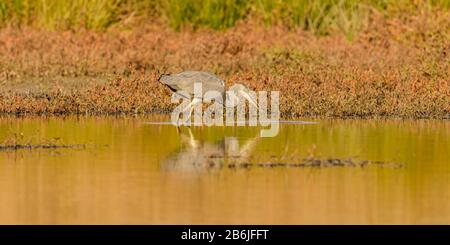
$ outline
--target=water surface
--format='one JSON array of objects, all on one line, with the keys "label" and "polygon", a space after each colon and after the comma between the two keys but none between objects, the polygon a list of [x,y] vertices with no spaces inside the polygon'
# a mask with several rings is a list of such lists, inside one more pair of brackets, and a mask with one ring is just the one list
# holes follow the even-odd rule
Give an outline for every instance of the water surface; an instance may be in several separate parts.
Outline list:
[{"label": "water surface", "polygon": [[[15,133],[16,140],[39,142],[56,138],[59,144],[85,144],[86,148],[18,150],[0,151],[0,223],[53,224],[81,223],[182,224],[190,223],[225,224],[329,224],[383,224],[450,223],[450,122],[435,120],[313,120],[318,124],[281,124],[279,136],[272,138],[258,138],[260,129],[252,127],[182,127],[179,133],[173,125],[147,123],[169,121],[165,116],[141,117],[0,118],[0,140],[11,139]],[[290,167],[252,167],[241,168],[239,164],[276,163],[296,163],[308,157],[364,160],[383,163],[364,166]]]}]

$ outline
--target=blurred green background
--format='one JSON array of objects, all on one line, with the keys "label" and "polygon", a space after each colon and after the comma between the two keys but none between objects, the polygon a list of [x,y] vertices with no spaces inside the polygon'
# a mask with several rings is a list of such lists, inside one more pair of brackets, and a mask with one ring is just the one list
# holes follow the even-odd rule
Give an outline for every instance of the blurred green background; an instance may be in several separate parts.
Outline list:
[{"label": "blurred green background", "polygon": [[450,0],[421,0],[417,1],[405,0],[318,0],[312,1],[300,0],[187,0],[47,0],[0,0],[0,26],[19,26],[26,25],[54,30],[81,28],[100,30],[105,30],[112,27],[131,27],[138,26],[143,23],[156,22],[165,23],[177,31],[187,26],[194,29],[201,28],[210,28],[221,30],[234,26],[240,21],[256,21],[269,25],[283,25],[290,28],[300,28],[322,36],[337,31],[349,35],[361,30],[373,15],[394,16],[399,13],[425,11],[450,11]]}]

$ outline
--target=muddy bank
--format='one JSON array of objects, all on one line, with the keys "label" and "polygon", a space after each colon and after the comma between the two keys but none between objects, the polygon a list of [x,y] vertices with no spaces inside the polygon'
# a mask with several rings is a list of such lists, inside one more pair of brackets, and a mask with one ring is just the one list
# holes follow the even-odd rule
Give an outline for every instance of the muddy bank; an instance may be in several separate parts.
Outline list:
[{"label": "muddy bank", "polygon": [[285,162],[272,162],[250,163],[241,163],[237,164],[233,163],[227,165],[227,167],[231,169],[240,168],[246,169],[255,168],[305,168],[312,167],[316,168],[339,167],[358,167],[362,168],[370,166],[374,166],[396,168],[403,168],[405,164],[378,161],[360,160],[350,159],[328,158],[324,159],[318,158],[309,158],[295,163]]},{"label": "muddy bank", "polygon": [[73,149],[80,148],[85,148],[86,146],[81,144],[77,145],[56,144],[55,144],[15,144],[11,145],[0,145],[0,151],[16,150],[29,149],[27,150],[42,149],[54,149],[69,148]]}]

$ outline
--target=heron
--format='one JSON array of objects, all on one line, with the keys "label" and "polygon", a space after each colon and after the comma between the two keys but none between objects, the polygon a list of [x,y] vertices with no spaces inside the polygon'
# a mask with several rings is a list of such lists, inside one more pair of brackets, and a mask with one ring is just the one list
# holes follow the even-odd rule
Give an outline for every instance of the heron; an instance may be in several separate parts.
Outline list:
[{"label": "heron", "polygon": [[[183,97],[187,98],[186,95],[187,93],[192,100],[183,110],[183,112],[190,110],[188,120],[190,120],[190,118],[196,105],[203,101],[201,99],[194,96],[194,84],[199,83],[202,85],[202,93],[204,94],[209,91],[216,91],[221,94],[223,103],[222,104],[226,106],[225,100],[226,100],[225,82],[217,76],[209,72],[199,71],[183,71],[183,72],[172,74],[163,74],[159,76],[158,81],[167,86],[172,91]],[[255,101],[250,95],[250,90],[245,86],[236,82],[230,89],[237,96],[233,96],[233,100],[235,104],[239,103],[239,96],[241,96],[249,101],[249,103],[258,108],[258,106]]]}]

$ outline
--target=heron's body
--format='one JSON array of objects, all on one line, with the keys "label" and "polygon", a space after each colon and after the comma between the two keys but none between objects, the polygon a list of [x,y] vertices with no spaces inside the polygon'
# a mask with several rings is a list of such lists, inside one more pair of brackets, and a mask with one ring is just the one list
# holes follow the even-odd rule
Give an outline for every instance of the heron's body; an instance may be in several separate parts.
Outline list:
[{"label": "heron's body", "polygon": [[[202,88],[202,97],[206,92],[213,91],[218,92],[222,97],[222,104],[226,104],[225,101],[226,97],[225,88],[225,82],[221,79],[215,75],[208,72],[198,71],[185,71],[180,73],[172,74],[164,74],[159,77],[158,81],[167,86],[174,92],[181,96],[193,100],[186,107],[184,111],[190,110],[190,116],[194,109],[195,105],[202,102],[202,99],[193,97],[193,96],[197,96],[194,92],[194,86],[196,83],[200,83]],[[249,91],[244,85],[240,84],[235,84],[231,89],[236,95],[240,95],[247,99],[253,106],[257,107],[255,100],[249,96]],[[239,100],[235,95],[231,101]]]},{"label": "heron's body", "polygon": [[161,75],[159,81],[169,87],[173,91],[183,96],[183,94],[179,92],[183,91],[193,96],[194,94],[194,83],[201,83],[202,87],[202,92],[203,94],[209,91],[216,91],[224,95],[225,91],[225,82],[218,77],[213,74],[207,72],[197,71],[185,71],[180,73],[167,75]]}]

